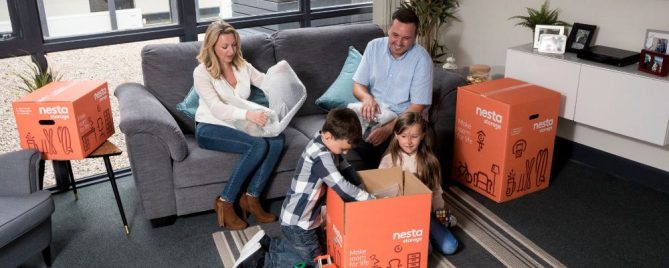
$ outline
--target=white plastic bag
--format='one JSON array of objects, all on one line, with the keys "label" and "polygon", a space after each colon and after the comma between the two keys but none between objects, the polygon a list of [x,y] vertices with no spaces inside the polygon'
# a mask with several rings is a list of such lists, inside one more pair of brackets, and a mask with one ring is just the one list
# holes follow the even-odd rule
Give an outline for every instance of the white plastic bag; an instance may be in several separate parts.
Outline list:
[{"label": "white plastic bag", "polygon": [[393,120],[399,116],[389,109],[387,105],[379,103],[380,108],[380,112],[376,114],[373,120],[369,121],[364,120],[361,114],[362,102],[357,102],[355,103],[349,103],[346,107],[356,112],[361,123],[362,129],[363,138],[367,140],[367,136],[371,133],[371,131]]},{"label": "white plastic bag", "polygon": [[307,95],[305,87],[287,62],[284,59],[268,69],[263,82],[260,88],[264,93],[269,103],[269,108],[260,105],[246,100],[233,104],[235,106],[249,110],[261,110],[267,112],[269,116],[267,122],[264,127],[260,127],[253,123],[247,120],[237,120],[233,124],[237,129],[243,131],[252,136],[265,137],[273,137],[279,135],[287,126],[306,100]]}]

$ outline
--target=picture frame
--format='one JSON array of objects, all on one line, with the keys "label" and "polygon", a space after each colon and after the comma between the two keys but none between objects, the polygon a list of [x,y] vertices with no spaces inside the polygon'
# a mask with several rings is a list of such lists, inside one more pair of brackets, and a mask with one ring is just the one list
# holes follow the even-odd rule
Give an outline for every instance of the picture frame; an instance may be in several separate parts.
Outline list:
[{"label": "picture frame", "polygon": [[639,64],[638,69],[641,71],[663,77],[669,75],[669,55],[645,49],[641,51]]},{"label": "picture frame", "polygon": [[645,38],[644,45],[643,49],[667,55],[669,54],[669,31],[662,31],[658,30],[648,29],[646,32]]},{"label": "picture frame", "polygon": [[565,54],[566,41],[567,37],[565,35],[547,34],[542,34],[540,37],[540,43],[538,48],[538,52],[544,53],[561,54]]},{"label": "picture frame", "polygon": [[572,52],[577,53],[581,51],[589,48],[594,37],[597,26],[595,25],[591,25],[578,23],[574,23],[572,27],[569,35],[567,39],[566,50],[568,52]]},{"label": "picture frame", "polygon": [[563,35],[564,33],[564,26],[548,25],[535,25],[533,49],[534,48],[539,48],[540,36],[543,34],[550,34]]}]

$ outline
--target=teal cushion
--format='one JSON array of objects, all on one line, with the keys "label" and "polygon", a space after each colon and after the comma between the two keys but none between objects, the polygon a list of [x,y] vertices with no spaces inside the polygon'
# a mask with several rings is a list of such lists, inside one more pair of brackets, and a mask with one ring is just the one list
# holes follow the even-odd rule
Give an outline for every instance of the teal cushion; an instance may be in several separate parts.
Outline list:
[{"label": "teal cushion", "polygon": [[267,107],[269,107],[269,103],[263,91],[255,86],[251,85],[250,90],[250,94],[248,98],[248,100],[257,104]]},{"label": "teal cushion", "polygon": [[188,93],[182,102],[181,102],[176,105],[176,109],[182,112],[187,116],[190,118],[194,119],[195,118],[195,114],[199,104],[199,97],[193,85]]},{"label": "teal cushion", "polygon": [[[188,93],[182,102],[178,103],[176,106],[176,108],[190,118],[194,119],[196,111],[199,105],[199,97],[193,85]],[[263,91],[255,86],[251,85],[249,98],[247,99],[250,101],[266,107],[270,107],[268,101]]]},{"label": "teal cushion", "polygon": [[335,108],[342,107],[346,107],[347,104],[359,101],[354,96],[352,92],[353,88],[353,77],[360,63],[362,56],[353,46],[350,46],[348,56],[339,75],[323,95],[318,98],[315,102],[317,106],[328,111]]}]

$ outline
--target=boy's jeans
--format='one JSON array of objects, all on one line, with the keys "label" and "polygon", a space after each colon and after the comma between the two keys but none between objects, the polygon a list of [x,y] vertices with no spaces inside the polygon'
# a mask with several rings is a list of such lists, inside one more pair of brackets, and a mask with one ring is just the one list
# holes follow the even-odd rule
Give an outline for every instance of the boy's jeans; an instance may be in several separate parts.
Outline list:
[{"label": "boy's jeans", "polygon": [[292,267],[296,264],[303,262],[309,264],[313,264],[313,259],[318,256],[322,255],[322,252],[319,241],[319,229],[305,230],[297,226],[287,226],[281,225],[283,239],[272,239],[269,251],[265,257],[265,267]]},{"label": "boy's jeans", "polygon": [[263,190],[267,181],[275,166],[283,149],[284,139],[284,135],[282,134],[276,137],[265,138],[261,137],[253,137],[243,132],[229,127],[204,123],[198,123],[196,127],[196,137],[198,144],[201,148],[224,152],[238,153],[242,154],[240,159],[229,178],[221,195],[226,200],[232,203],[236,201],[242,187],[246,180],[250,178],[250,182],[246,192],[258,198]]}]

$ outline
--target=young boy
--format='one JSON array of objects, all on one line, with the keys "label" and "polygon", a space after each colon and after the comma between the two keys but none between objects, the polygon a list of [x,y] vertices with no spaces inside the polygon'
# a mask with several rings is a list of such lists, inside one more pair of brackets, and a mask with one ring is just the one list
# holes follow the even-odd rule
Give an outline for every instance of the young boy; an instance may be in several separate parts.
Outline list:
[{"label": "young boy", "polygon": [[361,141],[361,125],[355,112],[345,108],[338,108],[330,111],[322,128],[307,145],[298,162],[295,174],[292,179],[291,186],[283,203],[280,219],[281,228],[284,239],[273,239],[265,259],[265,267],[292,267],[299,262],[312,263],[314,258],[323,254],[319,241],[319,228],[322,222],[321,213],[321,207],[324,203],[325,199],[326,186],[330,187],[344,199],[361,201],[375,198],[371,194],[355,186],[359,184],[354,169],[342,156],[356,144]]}]

